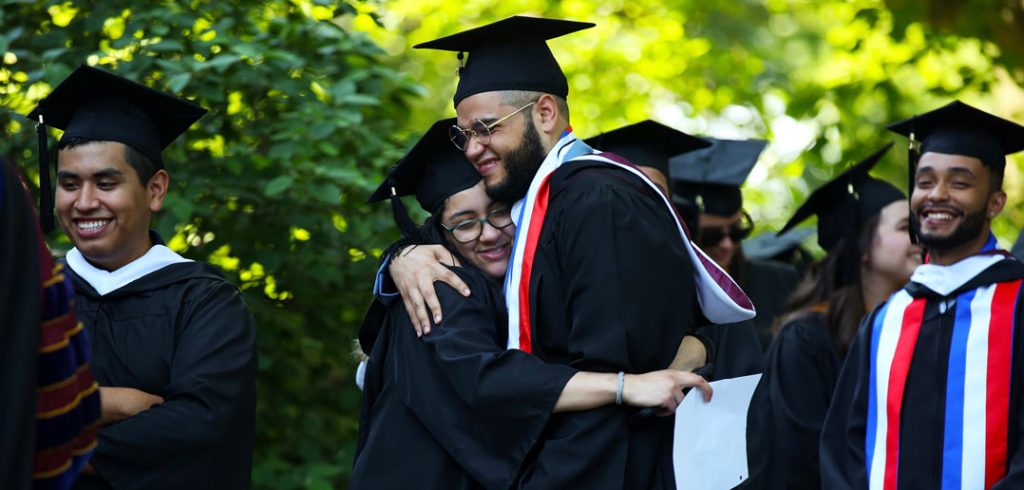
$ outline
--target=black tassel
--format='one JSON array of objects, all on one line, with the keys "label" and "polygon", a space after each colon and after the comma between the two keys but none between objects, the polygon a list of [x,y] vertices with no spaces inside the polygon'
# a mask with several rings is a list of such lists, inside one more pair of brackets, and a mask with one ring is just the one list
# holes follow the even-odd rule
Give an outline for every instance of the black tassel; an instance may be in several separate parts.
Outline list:
[{"label": "black tassel", "polygon": [[417,233],[418,228],[409,215],[407,210],[400,198],[392,186],[391,193],[391,205],[394,220],[403,237],[410,238],[414,237]]},{"label": "black tassel", "polygon": [[[911,197],[915,188],[916,172],[920,157],[920,142],[916,140],[914,131],[912,130],[909,136],[908,153],[908,188],[907,193],[908,199]],[[915,244],[919,243],[919,238],[916,233],[913,223],[915,222],[913,209],[911,205],[909,212],[909,217],[911,225],[909,228],[909,232],[911,243]],[[912,118],[912,125],[916,118]]]},{"label": "black tassel", "polygon": [[53,191],[50,175],[49,153],[47,140],[46,127],[42,114],[40,114],[36,128],[38,139],[38,159],[39,181],[39,216],[41,228],[44,234],[52,231],[55,227],[53,212],[54,205],[53,198]]}]

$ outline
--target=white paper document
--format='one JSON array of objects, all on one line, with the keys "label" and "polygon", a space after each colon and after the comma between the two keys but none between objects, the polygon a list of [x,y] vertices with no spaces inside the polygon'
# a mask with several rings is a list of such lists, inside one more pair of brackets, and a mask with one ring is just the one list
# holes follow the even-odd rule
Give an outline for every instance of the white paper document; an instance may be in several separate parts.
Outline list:
[{"label": "white paper document", "polygon": [[729,490],[749,478],[746,448],[747,413],[754,390],[761,376],[757,374],[748,376],[712,382],[713,396],[711,402],[705,402],[699,391],[692,389],[676,410],[673,454],[676,483],[679,490]]}]

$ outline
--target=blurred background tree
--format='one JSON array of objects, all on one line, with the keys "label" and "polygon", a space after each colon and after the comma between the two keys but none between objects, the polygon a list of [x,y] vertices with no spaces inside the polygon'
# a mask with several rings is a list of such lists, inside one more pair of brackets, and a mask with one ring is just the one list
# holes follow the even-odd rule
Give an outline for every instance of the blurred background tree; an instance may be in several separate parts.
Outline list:
[{"label": "blurred background tree", "polygon": [[[519,13],[591,21],[598,27],[550,42],[570,81],[570,107],[575,131],[586,137],[650,117],[692,133],[730,138],[760,137],[773,141],[745,187],[746,206],[762,230],[776,230],[811,189],[893,138],[881,126],[958,98],[1008,118],[1024,122],[1024,5],[1012,0],[969,0],[951,11],[943,1],[871,0],[701,2],[696,0],[518,1],[352,0],[132,2],[0,0],[0,155],[21,165],[30,181],[37,182],[35,137],[25,114],[78,64],[88,63],[195,100],[212,111],[164,154],[175,185],[155,226],[174,249],[191,258],[210,261],[241,286],[257,319],[260,352],[258,427],[253,482],[255,489],[342,488],[350,471],[360,397],[352,382],[355,364],[350,354],[380,250],[394,237],[387,208],[363,203],[386,169],[433,120],[450,115],[456,60],[450,53],[410,50],[411,45]],[[1024,221],[1020,170],[1024,160],[1017,154],[1007,170],[1008,209],[996,222],[996,233],[1007,247]],[[906,178],[904,150],[888,154],[876,173],[902,185]],[[50,241],[59,252],[71,246],[58,231]]]}]

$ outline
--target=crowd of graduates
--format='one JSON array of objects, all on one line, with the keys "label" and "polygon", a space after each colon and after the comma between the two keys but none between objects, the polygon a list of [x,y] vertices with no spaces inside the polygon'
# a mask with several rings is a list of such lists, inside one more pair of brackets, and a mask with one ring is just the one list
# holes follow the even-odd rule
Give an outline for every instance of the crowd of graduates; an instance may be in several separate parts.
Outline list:
[{"label": "crowd of graduates", "polygon": [[[740,190],[768,142],[694,136],[649,119],[584,139],[569,124],[569,84],[546,43],[594,24],[517,16],[418,45],[457,53],[456,117],[437,120],[387,174],[368,202],[389,202],[401,239],[387,248],[372,289],[374,298],[358,334],[364,360],[356,380],[363,392],[358,439],[351,488],[674,488],[685,479],[674,468],[673,417],[684,396],[714,397],[711,381],[761,374],[745,419],[748,476],[741,488],[1024,488],[1022,329],[1017,329],[1024,265],[996,243],[990,224],[1006,205],[1003,178],[1007,155],[1024,150],[1024,127],[958,101],[888,126],[908,154],[908,182],[892,183],[869,174],[894,145],[887,143],[814,191],[777,235],[748,240],[754,227]],[[186,259],[168,248],[149,224],[173,186],[160,152],[203,116],[205,108],[85,64],[66,78],[28,115],[39,131],[41,200],[37,217],[16,172],[4,165],[0,184],[3,350],[2,394],[0,488],[248,488],[255,419],[256,327],[239,291],[208,264]],[[75,247],[59,260],[53,259],[41,238],[58,223]],[[824,257],[812,262],[800,243],[808,237],[802,223],[814,216]],[[429,217],[420,224],[412,219],[402,196],[412,196]],[[46,127],[64,130],[50,163]]]}]

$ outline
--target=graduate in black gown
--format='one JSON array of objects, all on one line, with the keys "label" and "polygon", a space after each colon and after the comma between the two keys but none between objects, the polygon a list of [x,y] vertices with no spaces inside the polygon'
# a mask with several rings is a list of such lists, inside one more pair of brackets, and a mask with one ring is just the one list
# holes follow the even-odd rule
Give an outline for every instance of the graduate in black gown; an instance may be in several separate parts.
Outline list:
[{"label": "graduate in black gown", "polygon": [[814,191],[783,229],[782,234],[816,214],[818,218],[818,243],[829,253],[813,266],[790,300],[788,312],[780,317],[778,332],[767,353],[764,374],[752,400],[748,426],[751,442],[748,449],[751,472],[750,488],[821,489],[818,456],[820,432],[839,373],[839,369],[863,316],[904,284],[921,261],[920,248],[911,244],[908,233],[908,203],[903,193],[891,184],[869,177],[868,172],[884,155],[890,144]]},{"label": "graduate in black gown", "polygon": [[[585,139],[586,143],[595,149],[616,154],[632,163],[663,191],[674,202],[669,181],[669,159],[675,156],[707,147],[706,141],[651,120],[628,125]],[[675,369],[686,371],[698,369],[701,374],[713,379],[738,376],[755,372],[757,364],[752,363],[736,370],[728,366],[720,370],[714,369],[718,365],[728,364],[734,355],[742,359],[757,359],[758,350],[752,348],[745,354],[735,354],[745,346],[755,346],[749,339],[753,338],[752,322],[737,323],[737,329],[744,332],[724,332],[706,327],[700,327],[695,334],[685,336],[671,365]],[[696,226],[694,219],[681,211],[679,215],[686,226],[691,238]],[[714,357],[720,350],[715,341],[727,343],[725,364],[718,363]],[[734,339],[747,339],[747,342],[733,342]],[[704,334],[710,331],[714,333],[714,337]]]},{"label": "graduate in black gown", "polygon": [[[75,488],[160,489],[200,488],[239,489],[249,485],[254,425],[256,357],[253,320],[237,288],[224,280],[213,266],[183,258],[163,245],[162,239],[149,229],[151,214],[159,210],[168,189],[169,178],[160,151],[202,116],[204,109],[98,69],[86,66],[74,70],[29,116],[65,131],[58,145],[56,204],[58,220],[75,247],[67,253],[67,271],[75,287],[77,315],[88,331],[94,357],[92,367],[100,388],[103,416],[98,445],[85,474],[76,481]],[[41,212],[45,218],[53,211],[44,208]]]},{"label": "graduate in black gown", "polygon": [[[358,444],[350,486],[354,488],[510,488],[527,454],[539,438],[552,412],[586,409],[617,402],[645,406],[666,403],[665,410],[673,409],[683,386],[707,385],[698,375],[671,371],[619,378],[613,373],[582,373],[566,365],[545,363],[538,357],[516,350],[506,350],[506,313],[498,279],[505,274],[515,229],[508,206],[488,199],[479,174],[449,142],[446,134],[454,119],[437,121],[394,169],[370,201],[391,198],[396,221],[406,238],[390,249],[397,250],[406,245],[442,244],[463,266],[452,268],[475,292],[466,298],[444,285],[437,292],[446,313],[445,322],[434,325],[431,335],[419,338],[400,302],[385,306],[378,302],[371,307],[360,333],[360,345],[368,354]],[[413,193],[423,208],[433,213],[423,226],[414,227],[398,198]]]},{"label": "graduate in black gown", "polygon": [[712,339],[716,347],[715,363],[711,379],[731,378],[762,372],[764,352],[771,339],[771,326],[777,316],[782,313],[784,302],[799,280],[796,270],[790,265],[767,260],[749,260],[744,254],[741,243],[753,230],[753,222],[743,208],[741,187],[768,142],[760,140],[727,140],[707,138],[713,145],[707,148],[673,157],[670,164],[673,193],[699,211],[698,224],[694,232],[694,240],[706,253],[735,278],[757,308],[757,315],[753,320],[727,325],[711,325],[703,327],[698,331]]},{"label": "graduate in black gown", "polygon": [[1024,351],[1021,284],[1024,279],[1024,265],[999,247],[990,231],[991,220],[1001,212],[1007,200],[1002,188],[1005,155],[1024,150],[1024,127],[957,101],[888,128],[911,138],[910,164],[912,188],[910,200],[911,233],[927,250],[927,263],[916,269],[908,284],[866,316],[846,358],[822,432],[820,456],[823,489],[1001,488],[1024,488],[1024,453],[1021,449],[1024,408],[1021,404]]},{"label": "graduate in black gown", "polygon": [[[546,362],[600,372],[644,372],[668,367],[685,333],[693,330],[701,313],[712,321],[729,322],[753,317],[753,306],[729,276],[693,252],[666,196],[633,165],[601,156],[575,136],[568,120],[568,82],[544,41],[593,25],[518,16],[426,43],[419,47],[468,53],[454,98],[458,120],[450,137],[482,176],[489,196],[500,202],[514,202],[513,219],[519,224],[504,291],[509,312],[508,347],[529,352]],[[672,466],[672,418],[640,417],[614,406],[585,411],[553,414],[521,470],[515,486],[534,488],[673,488],[675,483]],[[420,296],[433,294],[432,278],[417,292]],[[391,264],[393,277],[404,258]],[[398,286],[409,282],[395,277]]]}]

